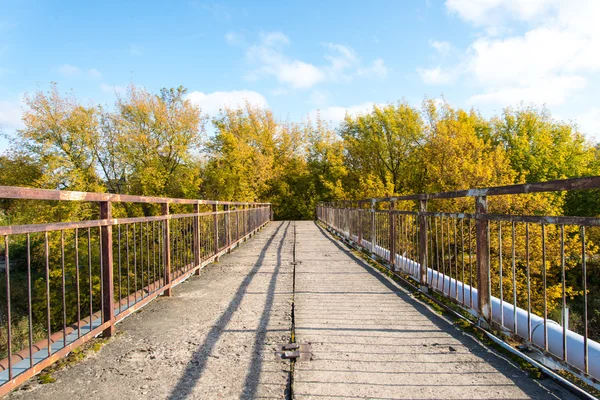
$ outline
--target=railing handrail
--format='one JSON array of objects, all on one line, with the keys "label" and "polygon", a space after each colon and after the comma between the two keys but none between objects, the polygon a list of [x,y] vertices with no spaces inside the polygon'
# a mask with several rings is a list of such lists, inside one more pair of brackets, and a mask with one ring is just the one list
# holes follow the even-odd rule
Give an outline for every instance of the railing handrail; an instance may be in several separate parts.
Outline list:
[{"label": "railing handrail", "polygon": [[[590,177],[585,177],[565,179],[542,182],[499,186],[487,188],[478,188],[445,192],[414,194],[410,195],[363,199],[350,201],[363,203],[374,202],[401,201],[420,200],[443,199],[470,197],[478,197],[504,195],[522,194],[576,190],[595,189],[600,188],[600,176],[594,176]],[[320,204],[331,203],[332,202],[324,202]],[[351,200],[341,200],[345,202]]]},{"label": "railing handrail", "polygon": [[[7,330],[0,340],[6,341],[6,358],[0,361],[0,397],[13,388],[64,356],[83,343],[101,333],[107,338],[114,334],[115,324],[160,295],[171,296],[173,287],[246,240],[267,224],[273,216],[271,203],[187,199],[54,190],[4,186],[0,186],[0,199],[56,201],[84,201],[98,204],[99,212],[92,221],[84,218],[78,221],[53,222],[0,226],[0,255],[5,267],[0,275],[5,282],[0,298],[0,304],[6,304],[6,313],[0,326]],[[113,204],[126,202],[160,204],[159,215],[113,218]],[[11,284],[15,283],[27,291],[27,306],[25,311],[19,310],[14,320],[11,311]],[[45,296],[45,311],[34,319],[33,294],[36,283],[45,287]],[[19,334],[14,341],[13,324],[22,320],[27,322],[28,332]],[[170,214],[169,204],[187,204],[193,206],[193,210],[181,210],[176,214]],[[42,327],[45,338],[34,338],[34,325]],[[27,281],[11,279],[11,273],[26,274]],[[21,258],[13,256],[11,249],[17,244],[21,250]],[[53,237],[57,240],[50,246],[50,232],[57,232]],[[40,257],[34,263],[35,249],[39,249]],[[62,328],[60,324],[61,316],[55,310],[62,310]]]},{"label": "railing handrail", "polygon": [[[587,260],[592,260],[586,239],[586,227],[600,226],[600,217],[492,214],[488,210],[488,196],[594,189],[600,188],[600,176],[533,183],[436,193],[355,200],[343,200],[319,203],[316,208],[316,218],[349,241],[384,261],[393,272],[402,271],[415,280],[423,291],[433,290],[455,301],[478,319],[479,324],[509,332],[540,349],[551,365],[560,362],[585,381],[597,386],[600,378],[600,344],[589,337]],[[575,266],[581,275],[579,285],[583,298],[582,327],[576,332],[568,329],[566,271],[565,226],[574,226],[566,233],[575,253],[580,252],[580,263]],[[534,290],[542,293],[543,309],[539,316],[532,312],[530,265],[530,245],[534,236],[538,238],[540,256],[539,279]],[[562,325],[558,328],[549,322],[547,272],[556,267],[551,273],[562,286],[562,298],[558,297],[562,311]],[[428,200],[456,198],[472,198],[474,209],[473,213],[431,212],[427,210]],[[503,299],[503,264],[512,278],[512,303]],[[518,226],[523,227],[524,243],[525,262],[516,260],[519,244],[515,241]],[[418,200],[418,209],[413,211],[398,209],[397,204],[399,200]],[[517,280],[526,285],[527,309],[519,308],[518,294],[523,295],[523,288],[518,289]],[[552,253],[553,262],[548,257],[546,240],[551,237],[553,241],[549,246],[558,247],[559,255]],[[531,320],[538,318],[544,326],[543,333],[537,333],[531,326]],[[492,271],[498,278],[495,283],[499,298],[492,296]],[[389,209],[377,210],[376,202],[389,202]],[[468,281],[465,281],[465,253],[468,257]],[[494,247],[493,257],[497,270],[491,271],[492,243]],[[552,237],[547,231],[548,225],[557,225]],[[530,234],[530,224],[538,225],[540,230]],[[469,287],[469,303],[465,301],[464,287]],[[526,275],[517,279],[517,268]],[[510,232],[502,238],[502,226]],[[576,228],[579,232],[577,238],[570,234]],[[462,297],[459,301],[458,287],[463,289]],[[468,239],[465,238],[465,226],[468,232]],[[453,219],[454,233],[450,228]],[[458,274],[462,263],[462,275]],[[491,222],[495,228],[491,231]]]},{"label": "railing handrail", "polygon": [[236,202],[212,200],[189,199],[131,195],[125,194],[121,194],[90,192],[56,190],[8,186],[0,186],[0,199],[46,200],[55,201],[78,201],[101,202],[112,202],[116,203],[120,202],[139,203],[176,204],[187,204],[194,205],[198,204],[215,205],[227,205],[240,206],[245,205],[260,206],[269,205],[272,203],[258,202]]}]

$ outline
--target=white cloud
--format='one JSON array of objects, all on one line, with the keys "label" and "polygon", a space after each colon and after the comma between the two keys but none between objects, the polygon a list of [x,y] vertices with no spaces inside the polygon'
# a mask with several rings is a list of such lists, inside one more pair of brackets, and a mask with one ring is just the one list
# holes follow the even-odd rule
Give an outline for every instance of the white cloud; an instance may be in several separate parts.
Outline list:
[{"label": "white cloud", "polygon": [[457,74],[453,71],[443,69],[439,67],[432,68],[417,68],[417,72],[423,81],[425,83],[429,85],[442,85],[451,84],[455,82],[457,78]]},{"label": "white cloud", "polygon": [[388,73],[388,69],[385,65],[383,58],[378,58],[373,61],[369,67],[363,68],[359,68],[357,71],[357,75],[360,76],[372,77],[376,77],[380,79],[384,79]]},{"label": "white cloud", "polygon": [[452,47],[452,46],[449,42],[445,41],[438,41],[432,40],[431,42],[430,40],[430,45],[439,53],[443,55],[445,55],[449,53]]},{"label": "white cloud", "polygon": [[115,85],[110,85],[102,83],[100,86],[101,90],[105,93],[109,93],[118,95],[122,95],[126,93],[127,90],[126,87]]},{"label": "white cloud", "polygon": [[202,112],[211,116],[217,115],[220,110],[226,107],[230,107],[235,108],[244,106],[246,101],[252,105],[264,108],[268,107],[268,101],[259,93],[254,91],[243,90],[239,91],[233,91],[223,92],[219,91],[207,94],[198,91],[194,91],[188,94],[186,98],[196,105],[200,107]]},{"label": "white cloud", "polygon": [[24,127],[24,125],[21,119],[22,117],[22,100],[0,100],[0,131],[3,131],[7,133],[16,129],[20,129]]},{"label": "white cloud", "polygon": [[248,48],[246,55],[250,62],[260,66],[247,74],[246,78],[253,81],[269,77],[273,77],[282,85],[295,89],[308,89],[324,81],[339,82],[349,82],[356,76],[375,77],[384,78],[388,71],[382,58],[375,59],[370,66],[362,67],[360,60],[354,50],[347,46],[333,43],[322,43],[327,52],[324,57],[328,64],[318,65],[295,59],[285,54],[284,48],[291,43],[288,37],[280,32],[261,33],[259,42]]},{"label": "white cloud", "polygon": [[310,88],[325,78],[325,74],[314,65],[297,60],[292,59],[284,54],[280,48],[289,43],[289,39],[282,32],[273,32],[266,34],[261,34],[261,39],[260,43],[250,47],[247,52],[247,56],[250,60],[263,65],[246,76],[250,80],[257,80],[269,76],[274,76],[278,82],[289,86],[293,88],[302,89]]},{"label": "white cloud", "polygon": [[358,61],[358,58],[354,50],[346,46],[332,43],[324,43],[323,45],[330,53],[325,55],[325,59],[329,61],[330,65],[326,67],[329,76],[333,81],[342,80],[350,80],[351,78],[346,71],[356,65]]},{"label": "white cloud", "polygon": [[[424,68],[420,67],[417,71],[424,82],[430,84],[450,84],[462,79],[480,92],[472,96],[470,101],[495,103],[504,106],[520,102],[533,102],[549,104],[564,104],[570,96],[583,89],[600,67],[600,26],[597,22],[597,17],[600,13],[600,2],[593,0],[580,0],[575,7],[572,3],[555,0],[446,0],[447,10],[482,30],[464,52],[458,56],[453,65]],[[452,49],[441,42],[430,42],[439,54]],[[528,27],[522,35],[512,33],[524,23]]]},{"label": "white cloud", "polygon": [[131,44],[129,45],[129,49],[128,51],[130,56],[142,56],[143,54],[143,47],[140,46],[135,44]]},{"label": "white cloud", "polygon": [[101,72],[96,69],[92,69],[88,70],[88,75],[94,78],[101,78],[102,76]]},{"label": "white cloud", "polygon": [[452,13],[454,13],[464,20],[472,23],[476,26],[485,26],[493,28],[491,32],[496,31],[504,24],[512,20],[523,21],[528,21],[545,18],[552,9],[559,5],[561,0],[447,0],[445,4],[446,8]]},{"label": "white cloud", "polygon": [[564,77],[555,77],[543,82],[536,82],[526,86],[520,87],[508,87],[499,89],[495,89],[479,94],[471,96],[468,101],[469,104],[475,106],[481,103],[489,103],[507,105],[514,105],[520,102],[551,105],[558,105],[563,104],[570,94],[579,89],[584,88],[586,81],[582,77],[574,76],[568,76]]},{"label": "white cloud", "polygon": [[289,62],[285,62],[276,67],[274,73],[279,81],[290,85],[291,87],[300,89],[309,88],[313,86],[324,79],[324,75],[318,68],[311,64],[296,60]]},{"label": "white cloud", "polygon": [[228,32],[225,36],[225,38],[226,42],[230,45],[240,45],[244,43],[244,37],[242,34],[234,32]]},{"label": "white cloud", "polygon": [[101,72],[94,68],[90,69],[85,72],[80,68],[76,66],[68,64],[63,64],[58,68],[58,72],[62,75],[66,77],[70,77],[87,75],[92,78],[101,78],[102,76]]},{"label": "white cloud", "polygon": [[266,46],[273,46],[286,45],[290,43],[289,39],[286,35],[281,32],[270,32],[268,33],[261,33],[260,36],[262,43]]},{"label": "white cloud", "polygon": [[310,99],[311,97],[311,103],[315,104],[316,105],[322,105],[326,104],[329,97],[329,93],[325,91],[318,90],[314,90],[311,94]]},{"label": "white cloud", "polygon": [[366,102],[361,104],[355,105],[348,107],[335,106],[317,110],[314,110],[309,113],[310,118],[315,119],[319,116],[323,120],[331,123],[335,126],[340,124],[344,119],[346,115],[355,116],[369,113],[377,103],[370,102]]},{"label": "white cloud", "polygon": [[68,64],[62,64],[58,69],[59,73],[64,76],[72,76],[81,74],[81,69],[75,66]]}]

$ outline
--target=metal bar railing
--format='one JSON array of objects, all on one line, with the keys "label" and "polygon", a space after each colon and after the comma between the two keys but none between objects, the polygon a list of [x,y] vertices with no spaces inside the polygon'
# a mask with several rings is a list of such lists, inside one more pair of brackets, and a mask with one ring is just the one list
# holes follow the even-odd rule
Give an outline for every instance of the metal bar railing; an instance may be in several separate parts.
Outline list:
[{"label": "metal bar railing", "polygon": [[[514,336],[539,349],[546,364],[555,366],[557,361],[596,387],[600,379],[600,334],[598,316],[590,316],[589,311],[600,315],[596,302],[593,311],[589,302],[590,276],[597,276],[600,266],[600,218],[590,217],[520,215],[497,215],[488,213],[488,196],[522,194],[600,188],[600,176],[539,183],[440,193],[367,199],[356,202],[334,202],[318,204],[316,210],[317,219],[342,236],[385,261],[393,271],[401,271],[416,281],[423,291],[431,290],[454,301],[475,316],[482,325],[494,327]],[[474,197],[474,213],[427,212],[427,200],[457,198]],[[417,201],[417,211],[398,210],[398,201]],[[578,307],[579,318],[569,317],[571,304]]]},{"label": "metal bar railing", "polygon": [[[4,276],[0,291],[0,397],[101,332],[107,338],[114,334],[115,324],[160,295],[171,296],[172,288],[261,229],[271,218],[271,205],[267,203],[227,202],[46,190],[0,186],[0,199],[47,201],[81,201],[99,203],[98,219],[69,222],[0,226],[0,258],[5,262],[0,271]],[[113,218],[113,206],[118,203],[157,204],[159,215],[137,217]],[[183,209],[193,206],[193,212],[170,213],[170,204]]]}]

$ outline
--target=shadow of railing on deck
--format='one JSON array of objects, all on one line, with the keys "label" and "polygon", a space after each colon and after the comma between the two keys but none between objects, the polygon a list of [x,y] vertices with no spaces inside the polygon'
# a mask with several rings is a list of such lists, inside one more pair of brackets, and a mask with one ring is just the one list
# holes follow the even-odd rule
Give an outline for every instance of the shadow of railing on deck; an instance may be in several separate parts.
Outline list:
[{"label": "shadow of railing on deck", "polygon": [[[333,238],[320,226],[315,222],[322,236],[335,245],[337,249],[343,252],[383,285],[422,315],[429,319],[434,325],[457,341],[480,359],[474,362],[492,365],[494,370],[503,375],[512,382],[530,398],[539,398],[540,394],[547,390],[541,382],[532,384],[530,377],[496,353],[488,350],[472,338],[453,326],[448,321],[434,313],[423,304],[412,297],[404,290],[400,288],[363,260],[352,253],[350,249]],[[438,329],[429,330],[419,329],[415,330],[409,329],[372,328],[366,327],[328,327],[324,328],[308,327],[302,327],[303,330],[320,330],[346,332],[396,332],[420,334],[424,332],[438,332]],[[425,362],[421,360],[401,362],[418,365],[429,364],[442,364],[448,361]],[[360,337],[364,335],[346,334],[342,336],[336,333],[336,337],[351,341],[354,336]],[[432,384],[417,382],[408,386],[432,386]],[[360,384],[360,382],[330,382],[328,383]],[[361,363],[380,363],[383,361],[367,361],[361,360]],[[570,397],[573,396],[565,389],[563,395]],[[561,398],[547,392],[549,398]],[[511,385],[498,385],[500,390]],[[388,384],[391,386],[407,386],[407,385]],[[359,371],[343,370],[350,373]],[[383,336],[373,336],[379,340]],[[313,394],[303,393],[303,395],[312,396]],[[471,386],[483,386],[478,383]],[[328,360],[320,358],[323,362]],[[314,384],[318,382],[305,382]],[[452,382],[447,386],[453,386]],[[352,343],[345,343],[346,346]],[[413,370],[411,374],[417,372]]]},{"label": "shadow of railing on deck", "polygon": [[[184,372],[171,392],[168,399],[173,400],[178,400],[186,398],[192,393],[194,387],[201,378],[211,354],[233,315],[239,307],[253,278],[262,266],[267,253],[284,224],[281,224],[268,240],[261,251],[257,261],[238,288],[227,308],[209,331],[204,342],[199,346],[190,359]],[[256,354],[264,341],[270,312],[272,307],[276,280],[281,264],[281,251],[289,226],[288,222],[278,248],[276,269],[270,282],[265,307],[259,325],[257,329],[252,360],[244,386],[244,398],[250,392],[250,399],[256,391],[258,386],[262,365],[262,358],[260,353]]]}]

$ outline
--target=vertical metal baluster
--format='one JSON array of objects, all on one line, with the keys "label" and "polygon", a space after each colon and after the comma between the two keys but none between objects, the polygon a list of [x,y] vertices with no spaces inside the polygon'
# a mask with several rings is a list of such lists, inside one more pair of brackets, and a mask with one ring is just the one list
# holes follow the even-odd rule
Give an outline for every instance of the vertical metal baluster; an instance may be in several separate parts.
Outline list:
[{"label": "vertical metal baluster", "polygon": [[151,269],[150,254],[150,240],[149,223],[150,222],[146,221],[146,239],[147,261],[147,286],[148,296],[151,292],[150,287],[150,273]]},{"label": "vertical metal baluster", "polygon": [[403,217],[403,236],[402,241],[403,239],[404,257],[404,269],[405,273],[409,273],[411,255],[410,251],[409,228],[410,221],[409,220],[409,215],[405,214],[401,217]]},{"label": "vertical metal baluster", "polygon": [[[188,220],[188,229],[186,234],[188,247],[188,270],[189,270],[195,267],[194,254],[194,233],[193,225],[195,217],[189,217]],[[233,234],[234,230],[232,228],[230,231],[230,247],[235,240]],[[229,217],[230,219],[230,224],[233,224],[234,219],[233,219],[231,213]]]},{"label": "vertical metal baluster", "polygon": [[417,214],[412,215],[413,227],[413,259],[412,257],[413,265],[413,271],[412,275],[419,277],[419,272],[415,264],[420,259],[419,246],[418,221]]},{"label": "vertical metal baluster", "polygon": [[[190,239],[193,239],[193,235],[191,234],[190,233],[192,227],[191,224],[191,218],[187,219],[185,235],[186,243],[186,264],[187,266],[186,271],[189,271],[193,266],[193,261],[189,261],[194,258],[189,256],[194,253],[193,252],[192,247],[190,243]],[[228,216],[230,224],[231,226],[232,220],[231,215]],[[231,230],[227,231],[231,234]],[[231,244],[231,239],[230,242]]]},{"label": "vertical metal baluster", "polygon": [[545,224],[543,223],[541,224],[542,246],[542,271],[543,289],[543,293],[544,299],[543,300],[543,304],[544,312],[543,310],[544,336],[544,348],[547,352],[548,348],[548,341],[547,318],[547,286],[546,255],[545,232]]},{"label": "vertical metal baluster", "polygon": [[144,249],[144,245],[143,226],[143,222],[140,222],[140,243],[139,247],[140,253],[140,283],[141,299],[144,299],[145,286],[144,283],[144,274],[145,270],[144,265],[144,259],[143,255]]},{"label": "vertical metal baluster", "polygon": [[473,273],[472,252],[472,218],[470,218],[469,221],[469,254],[470,282],[469,281],[470,289],[470,301],[469,306],[472,310],[473,306],[473,295],[472,297],[473,289]]},{"label": "vertical metal baluster", "polygon": [[89,330],[91,331],[93,327],[93,286],[92,265],[91,242],[91,228],[87,228],[88,248],[88,268],[89,290]]},{"label": "vertical metal baluster", "polygon": [[118,308],[120,314],[122,310],[122,279],[121,270],[122,266],[121,257],[121,225],[118,225],[118,239],[117,243],[118,249],[118,297],[117,295],[118,301]]},{"label": "vertical metal baluster", "polygon": [[515,222],[511,220],[512,232],[512,275],[513,297],[513,331],[516,335],[518,328],[517,317],[518,317],[517,310],[517,296],[516,273],[516,243]]},{"label": "vertical metal baluster", "polygon": [[501,326],[504,326],[504,321],[503,298],[503,261],[502,248],[503,250],[502,243],[502,224],[500,220],[498,222],[498,236],[499,244],[498,248],[499,254],[499,275],[500,279],[499,283],[500,297],[500,322]]},{"label": "vertical metal baluster", "polygon": [[137,297],[138,293],[137,278],[138,278],[137,273],[137,244],[136,223],[132,223],[133,235],[133,245],[134,273],[134,305],[138,303]]},{"label": "vertical metal baluster", "polygon": [[455,274],[454,278],[455,288],[455,300],[459,301],[458,300],[458,278],[459,274],[458,269],[458,248],[457,227],[457,217],[453,219],[454,225],[454,252],[455,258],[454,256]]},{"label": "vertical metal baluster", "polygon": [[177,273],[179,269],[179,263],[178,240],[179,228],[178,230],[179,220],[174,218],[172,226],[173,230],[173,235],[172,239],[173,243],[172,250],[173,255],[172,256],[173,264],[172,269],[174,278],[178,277]]},{"label": "vertical metal baluster", "polygon": [[79,261],[79,257],[78,234],[78,228],[75,228],[74,235],[75,259],[76,284],[77,309],[77,322],[78,338],[82,337],[81,336],[81,311],[80,288],[80,282]]},{"label": "vertical metal baluster", "polygon": [[179,267],[177,270],[178,273],[177,276],[181,276],[183,273],[184,266],[183,255],[183,239],[182,230],[183,220],[179,219],[178,221],[177,238],[177,243],[179,259]]},{"label": "vertical metal baluster", "polygon": [[180,219],[179,236],[179,244],[180,264],[181,266],[179,272],[179,276],[183,275],[185,271],[186,261],[186,256],[185,249],[186,251],[185,242],[185,237],[184,233],[186,228],[185,223],[185,218]]},{"label": "vertical metal baluster", "polygon": [[4,242],[5,275],[6,295],[6,299],[7,309],[6,313],[7,323],[7,351],[8,373],[8,379],[12,380],[13,376],[12,363],[12,331],[11,310],[10,287],[10,275],[9,252],[9,246],[8,235],[4,235]]},{"label": "vertical metal baluster", "polygon": [[441,254],[443,275],[442,284],[442,294],[445,295],[445,290],[446,272],[445,261],[445,257],[444,250],[445,252],[444,237],[444,217],[442,216],[440,221],[441,235]]},{"label": "vertical metal baluster", "polygon": [[526,226],[526,274],[527,296],[527,309],[528,317],[527,315],[528,325],[528,340],[530,341],[532,340],[531,311],[531,298],[530,275],[530,262],[529,239],[529,224],[527,221]]},{"label": "vertical metal baluster", "polygon": [[410,266],[411,262],[413,258],[411,236],[412,228],[410,220],[410,216],[407,214],[399,214],[400,224],[400,230],[397,234],[400,242],[400,253],[402,257],[401,268],[404,272],[409,274],[411,273]]},{"label": "vertical metal baluster", "polygon": [[33,357],[33,330],[32,307],[32,289],[31,266],[31,250],[30,233],[27,233],[26,237],[27,245],[27,275],[28,297],[28,330],[29,350],[30,368],[34,366]]},{"label": "vertical metal baluster", "polygon": [[157,290],[156,286],[157,282],[156,269],[156,231],[156,221],[152,221],[152,242],[153,264],[153,293]]},{"label": "vertical metal baluster", "polygon": [[439,283],[441,271],[440,268],[439,250],[439,246],[438,225],[438,217],[436,217],[435,220],[435,236],[436,258],[436,265],[437,275],[436,284],[436,288],[438,291],[440,286]]},{"label": "vertical metal baluster", "polygon": [[567,362],[567,331],[568,327],[566,325],[566,281],[565,266],[564,243],[564,225],[561,224],[560,227],[561,238],[560,242],[561,260],[561,270],[562,292],[562,323],[563,333],[562,338],[563,360]]},{"label": "vertical metal baluster", "polygon": [[433,287],[434,283],[433,278],[433,274],[435,262],[435,258],[434,237],[433,233],[434,231],[434,220],[435,220],[433,216],[430,216],[428,225],[429,231],[430,252],[431,261],[428,265],[432,272],[431,279],[429,283],[427,284]]},{"label": "vertical metal baluster", "polygon": [[130,302],[131,293],[130,282],[130,263],[129,242],[129,224],[125,225],[126,230],[125,235],[126,233],[126,256],[127,278],[127,308],[129,309],[131,305]]},{"label": "vertical metal baluster", "polygon": [[407,242],[407,215],[405,214],[400,215],[401,221],[401,232],[400,237],[402,252],[402,268],[406,274],[408,270],[408,258],[409,256]]},{"label": "vertical metal baluster", "polygon": [[[157,279],[159,289],[165,285],[164,279],[165,261],[164,256],[163,239],[164,231],[163,220],[159,221],[158,220],[157,246],[157,258],[158,262]],[[160,276],[162,271],[162,277]]]},{"label": "vertical metal baluster", "polygon": [[465,263],[464,250],[465,252],[464,245],[464,218],[461,218],[461,258],[462,272],[461,277],[462,295],[462,299],[461,301],[463,305],[466,305],[465,296]]},{"label": "vertical metal baluster", "polygon": [[61,245],[61,279],[62,297],[63,331],[63,347],[66,347],[67,343],[66,342],[66,292],[65,269],[65,262],[64,239],[64,230],[60,230],[61,237],[60,241]]},{"label": "vertical metal baluster", "polygon": [[582,248],[582,281],[584,301],[584,314],[583,318],[584,326],[584,371],[586,374],[589,372],[588,363],[588,317],[587,284],[587,275],[586,252],[585,226],[581,226]]},{"label": "vertical metal baluster", "polygon": [[184,246],[185,252],[184,250],[185,258],[185,267],[186,265],[185,271],[186,273],[189,269],[189,249],[190,251],[189,243],[190,235],[188,234],[190,226],[189,225],[189,221],[186,217],[185,222],[185,228],[183,232]]},{"label": "vertical metal baluster", "polygon": [[48,232],[49,231],[45,231],[45,269],[46,277],[45,275],[46,283],[46,297],[47,325],[48,357],[52,356],[51,355],[51,320],[50,297],[50,278],[49,255]]},{"label": "vertical metal baluster", "polygon": [[99,257],[100,261],[99,265],[100,279],[100,313],[101,317],[100,322],[104,321],[104,285],[103,262],[103,247],[101,233],[101,228],[98,228],[99,250]]},{"label": "vertical metal baluster", "polygon": [[448,297],[451,297],[452,277],[452,262],[451,239],[451,233],[452,235],[451,226],[451,218],[452,217],[448,216],[446,222],[447,220],[447,228],[448,250]]}]

